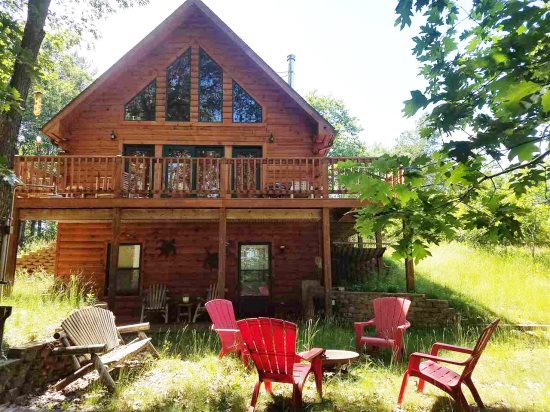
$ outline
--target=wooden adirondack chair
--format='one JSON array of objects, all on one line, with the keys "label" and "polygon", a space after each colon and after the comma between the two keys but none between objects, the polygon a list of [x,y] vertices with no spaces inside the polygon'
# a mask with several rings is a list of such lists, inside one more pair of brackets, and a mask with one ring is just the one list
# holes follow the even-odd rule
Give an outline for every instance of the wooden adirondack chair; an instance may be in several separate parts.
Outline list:
[{"label": "wooden adirondack chair", "polygon": [[[418,353],[412,353],[409,360],[408,368],[404,375],[401,388],[398,399],[398,406],[402,405],[405,392],[409,377],[414,376],[419,378],[418,391],[423,392],[425,386],[425,382],[428,382],[449,394],[456,402],[461,411],[469,411],[470,407],[462,391],[462,383],[464,383],[470,390],[476,402],[480,409],[484,409],[484,405],[471,377],[477,363],[489,340],[497,327],[500,319],[496,319],[485,328],[479,338],[474,348],[470,349],[442,343],[433,343],[430,354]],[[440,349],[467,354],[470,356],[464,361],[460,361],[439,357],[438,353]],[[445,363],[464,367],[461,374],[455,372],[441,365],[440,363]]]},{"label": "wooden adirondack chair", "polygon": [[[360,352],[363,346],[383,347],[391,349],[397,362],[401,360],[404,349],[403,337],[406,329],[410,327],[410,323],[406,319],[407,314],[411,303],[408,299],[392,297],[373,299],[374,313],[374,318],[366,322],[354,322],[355,336],[355,341],[357,352]],[[376,337],[364,336],[364,327],[376,327]]]},{"label": "wooden adirondack chair", "polygon": [[197,305],[194,314],[192,322],[195,324],[199,316],[205,312],[205,303],[211,300],[216,298],[218,296],[218,292],[217,290],[218,286],[217,283],[214,283],[210,285],[208,290],[206,299],[202,298],[198,298],[197,301]]},{"label": "wooden adirondack chair", "polygon": [[168,290],[166,285],[162,284],[154,284],[146,291],[143,297],[140,321],[143,322],[147,312],[160,312],[163,316],[166,324],[168,323],[169,315],[168,294]]},{"label": "wooden adirondack chair", "polygon": [[[144,332],[150,328],[148,323],[116,327],[113,312],[97,307],[87,307],[73,312],[61,325],[62,331],[57,333],[53,336],[61,341],[63,347],[53,349],[54,354],[72,356],[75,371],[70,375],[54,385],[55,390],[60,390],[72,382],[87,374],[95,368],[98,372],[102,382],[111,393],[115,388],[115,383],[109,373],[113,368],[129,358],[145,350],[149,351],[154,357],[158,358],[158,353]],[[127,344],[123,341],[121,335],[126,333],[137,333],[138,337]]]},{"label": "wooden adirondack chair", "polygon": [[205,307],[213,323],[212,328],[219,336],[221,344],[221,349],[219,355],[220,360],[225,354],[235,352],[240,356],[244,364],[248,367],[249,363],[249,354],[244,342],[235,317],[233,306],[231,301],[223,299],[214,299],[206,302]]},{"label": "wooden adirondack chair", "polygon": [[[254,410],[262,383],[265,383],[265,389],[272,394],[272,382],[288,383],[293,385],[293,397],[294,405],[299,410],[302,406],[302,389],[308,375],[313,372],[315,379],[318,394],[322,398],[322,356],[326,350],[319,348],[312,349],[301,356],[297,355],[295,349],[297,329],[296,324],[278,319],[264,318],[252,318],[237,321],[241,334],[250,354],[251,358],[257,369],[259,377],[255,385],[249,410]],[[303,359],[310,363],[300,363]]]}]

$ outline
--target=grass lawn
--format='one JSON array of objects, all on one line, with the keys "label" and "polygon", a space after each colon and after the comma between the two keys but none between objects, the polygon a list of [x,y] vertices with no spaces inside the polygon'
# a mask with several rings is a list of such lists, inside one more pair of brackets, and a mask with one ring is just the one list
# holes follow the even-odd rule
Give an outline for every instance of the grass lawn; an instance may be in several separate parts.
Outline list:
[{"label": "grass lawn", "polygon": [[[123,370],[120,375],[118,390],[113,396],[107,396],[99,384],[93,384],[68,405],[58,400],[51,405],[87,410],[110,411],[241,411],[247,408],[256,376],[256,371],[247,371],[235,358],[228,356],[221,361],[217,359],[218,337],[207,330],[184,330],[154,336],[155,344],[161,352],[160,361],[148,361],[141,367]],[[548,257],[533,262],[529,256],[516,250],[506,255],[475,250],[467,246],[452,244],[433,249],[434,256],[418,266],[418,290],[438,297],[451,299],[454,307],[466,312],[469,319],[488,319],[498,315],[506,322],[525,322],[548,323],[548,302],[544,300],[550,285]],[[550,331],[527,332],[502,327],[491,340],[474,373],[474,381],[489,410],[500,411],[544,411],[550,409]],[[374,357],[364,356],[350,368],[349,373],[326,376],[324,380],[324,401],[318,400],[312,380],[305,385],[304,400],[308,411],[387,411],[394,408],[406,362],[401,365],[393,364],[387,352]],[[331,321],[300,324],[298,350],[314,347],[353,349],[352,326]],[[412,326],[406,336],[406,352],[428,351],[432,342],[440,341],[472,347],[479,333],[479,327],[468,326],[430,330]],[[406,393],[404,409],[412,411],[453,411],[453,403],[444,393],[428,385],[425,394],[416,394],[413,378]],[[287,385],[274,385],[275,398],[261,391],[257,411],[282,411],[290,408],[291,388]],[[13,321],[7,328],[39,330],[28,322],[44,322],[44,318],[26,318],[16,315],[29,300],[15,301]],[[390,274],[373,286],[378,288],[399,287],[402,277],[394,266]],[[72,300],[75,307],[85,300],[83,296]],[[42,308],[49,306],[49,300],[41,296]],[[474,404],[469,392],[465,390],[468,399]],[[60,299],[53,299],[53,307],[58,304]],[[8,335],[17,333],[8,329]]]}]

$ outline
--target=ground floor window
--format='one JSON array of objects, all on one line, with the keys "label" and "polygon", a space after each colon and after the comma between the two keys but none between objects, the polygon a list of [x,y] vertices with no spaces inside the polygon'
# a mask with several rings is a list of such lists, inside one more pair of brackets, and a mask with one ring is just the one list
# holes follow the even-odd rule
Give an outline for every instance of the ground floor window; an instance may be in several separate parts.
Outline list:
[{"label": "ground floor window", "polygon": [[[116,275],[116,295],[134,295],[139,293],[141,269],[141,244],[123,244],[119,246],[119,251]],[[110,255],[111,251],[109,244],[107,254],[107,274],[105,284],[105,294],[108,294],[109,278],[110,275],[109,270]]]},{"label": "ground floor window", "polygon": [[270,281],[270,244],[240,244],[239,249],[239,270],[240,296],[270,296],[271,292]]}]

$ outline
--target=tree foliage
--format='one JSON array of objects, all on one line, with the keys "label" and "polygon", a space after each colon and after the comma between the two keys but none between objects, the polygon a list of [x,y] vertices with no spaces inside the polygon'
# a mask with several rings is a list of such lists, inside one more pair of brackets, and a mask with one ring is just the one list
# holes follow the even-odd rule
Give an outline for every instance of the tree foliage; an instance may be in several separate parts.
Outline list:
[{"label": "tree foliage", "polygon": [[343,101],[334,97],[325,95],[321,95],[316,91],[312,91],[306,97],[307,102],[335,127],[336,131],[336,136],[332,147],[329,152],[329,156],[334,157],[343,157],[364,156],[366,152],[366,147],[359,137],[359,133],[363,130],[357,117],[352,116]]}]

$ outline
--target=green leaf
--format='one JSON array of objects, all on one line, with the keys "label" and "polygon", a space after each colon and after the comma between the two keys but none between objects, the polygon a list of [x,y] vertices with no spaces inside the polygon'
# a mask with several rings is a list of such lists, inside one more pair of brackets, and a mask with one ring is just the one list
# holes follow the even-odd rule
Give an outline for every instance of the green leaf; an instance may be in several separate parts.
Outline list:
[{"label": "green leaf", "polygon": [[543,110],[546,112],[550,112],[550,90],[543,95],[541,99]]},{"label": "green leaf", "polygon": [[517,155],[519,162],[528,161],[533,158],[533,153],[540,151],[537,146],[534,142],[528,142],[530,143],[525,143],[515,147],[510,150],[508,158],[511,162]]},{"label": "green leaf", "polygon": [[413,90],[415,91],[411,91],[411,99],[404,102],[405,104],[404,112],[407,117],[414,116],[419,109],[424,108],[428,105],[429,101],[426,97],[422,92],[418,90]]}]

